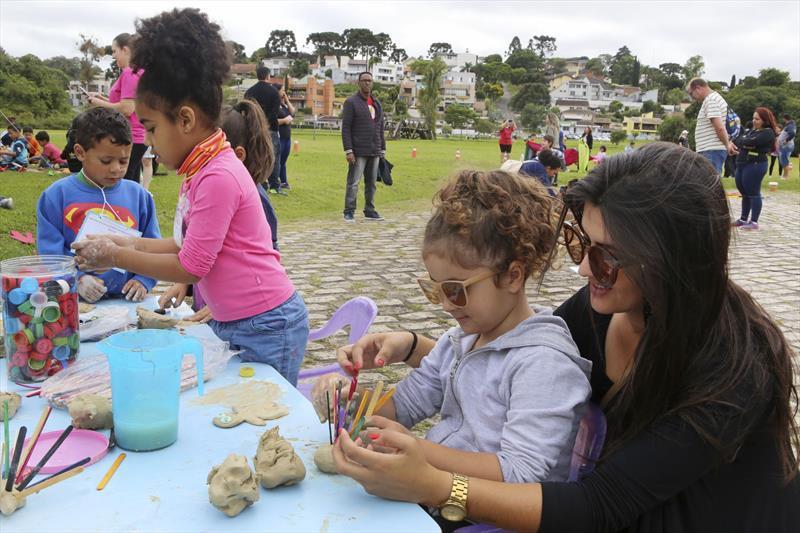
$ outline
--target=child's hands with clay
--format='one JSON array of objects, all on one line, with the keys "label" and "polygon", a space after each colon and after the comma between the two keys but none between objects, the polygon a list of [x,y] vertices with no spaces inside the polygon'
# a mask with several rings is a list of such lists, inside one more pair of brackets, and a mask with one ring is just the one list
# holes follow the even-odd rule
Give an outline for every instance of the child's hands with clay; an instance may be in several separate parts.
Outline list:
[{"label": "child's hands with clay", "polygon": [[143,300],[147,293],[147,288],[142,283],[134,279],[130,279],[123,287],[122,292],[125,296],[127,300],[138,302]]},{"label": "child's hands with clay", "polygon": [[[331,415],[328,411],[327,406],[329,403],[332,409],[334,408],[333,399],[329,393],[341,382],[343,391],[349,391],[350,384],[350,380],[341,374],[335,373],[331,373],[320,376],[313,385],[311,394],[312,398],[312,403],[321,423],[330,419]],[[326,399],[326,392],[329,394]]]},{"label": "child's hands with clay", "polygon": [[112,239],[105,235],[90,235],[78,242],[73,242],[71,248],[76,252],[76,263],[79,269],[86,272],[95,271],[101,269],[115,267],[114,261],[116,253],[119,247]]},{"label": "child's hands with clay", "polygon": [[175,283],[170,287],[159,297],[158,304],[161,309],[166,309],[172,307],[177,308],[182,304],[187,294],[189,285],[182,283]]},{"label": "child's hands with clay", "polygon": [[87,274],[80,277],[78,281],[78,293],[83,300],[92,303],[97,302],[108,291],[102,279]]}]

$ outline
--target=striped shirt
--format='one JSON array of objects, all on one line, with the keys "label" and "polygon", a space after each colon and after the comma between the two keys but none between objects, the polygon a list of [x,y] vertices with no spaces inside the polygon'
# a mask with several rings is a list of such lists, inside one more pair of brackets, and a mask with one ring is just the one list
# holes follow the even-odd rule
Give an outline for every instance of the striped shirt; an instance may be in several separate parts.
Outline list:
[{"label": "striped shirt", "polygon": [[695,140],[696,152],[701,152],[713,150],[727,150],[727,147],[721,142],[711,121],[712,118],[720,118],[723,124],[723,127],[727,114],[727,103],[716,91],[712,91],[704,99],[697,117],[695,132]]}]

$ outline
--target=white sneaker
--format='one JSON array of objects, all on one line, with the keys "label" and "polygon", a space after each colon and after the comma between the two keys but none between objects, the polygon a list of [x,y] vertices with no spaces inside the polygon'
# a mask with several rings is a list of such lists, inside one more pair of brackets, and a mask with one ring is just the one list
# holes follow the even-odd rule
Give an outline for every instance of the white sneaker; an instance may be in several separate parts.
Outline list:
[{"label": "white sneaker", "polygon": [[1,200],[0,201],[0,207],[7,209],[13,209],[13,198],[8,197]]}]

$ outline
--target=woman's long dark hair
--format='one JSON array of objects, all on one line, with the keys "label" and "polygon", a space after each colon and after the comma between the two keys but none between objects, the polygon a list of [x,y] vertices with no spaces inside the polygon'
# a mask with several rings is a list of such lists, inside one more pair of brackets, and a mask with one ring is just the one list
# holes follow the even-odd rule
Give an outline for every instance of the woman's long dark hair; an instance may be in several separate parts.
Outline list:
[{"label": "woman's long dark hair", "polygon": [[628,380],[609,407],[609,453],[647,429],[656,420],[666,415],[676,415],[719,452],[721,461],[731,461],[756,426],[764,423],[775,439],[786,481],[797,475],[799,438],[792,403],[797,401],[797,390],[793,384],[792,353],[782,333],[765,311],[748,293],[728,278],[728,257],[731,232],[728,202],[716,171],[703,157],[670,143],[653,143],[631,153],[612,156],[569,190],[569,201],[578,205],[588,202],[598,207],[626,274],[640,289],[649,311],[645,331],[636,350]]}]

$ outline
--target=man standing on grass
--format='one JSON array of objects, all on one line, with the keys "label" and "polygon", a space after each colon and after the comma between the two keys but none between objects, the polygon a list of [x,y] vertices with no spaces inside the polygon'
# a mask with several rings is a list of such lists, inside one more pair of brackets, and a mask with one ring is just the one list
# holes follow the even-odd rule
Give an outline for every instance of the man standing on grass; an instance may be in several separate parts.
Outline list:
[{"label": "man standing on grass", "polygon": [[268,180],[269,193],[284,195],[288,194],[281,188],[280,175],[281,147],[280,143],[278,117],[280,98],[278,90],[268,82],[269,68],[259,66],[256,71],[258,82],[246,91],[244,97],[253,100],[260,105],[268,122],[270,139],[273,149],[273,168]]},{"label": "man standing on grass", "polygon": [[364,216],[367,221],[380,221],[384,218],[375,210],[374,201],[379,158],[384,157],[386,148],[383,123],[384,119],[380,103],[372,94],[373,79],[370,72],[362,72],[358,77],[359,92],[348,98],[343,105],[342,118],[342,140],[348,167],[345,199],[344,222],[354,222],[354,213],[356,208],[359,183],[363,174],[365,203]]},{"label": "man standing on grass", "polygon": [[700,78],[694,78],[688,83],[687,90],[690,97],[702,104],[697,117],[695,132],[695,148],[697,153],[710,161],[717,171],[720,174],[728,154],[735,155],[736,149],[730,140],[725,125],[728,107],[726,102],[721,95],[709,87],[706,81]]}]

